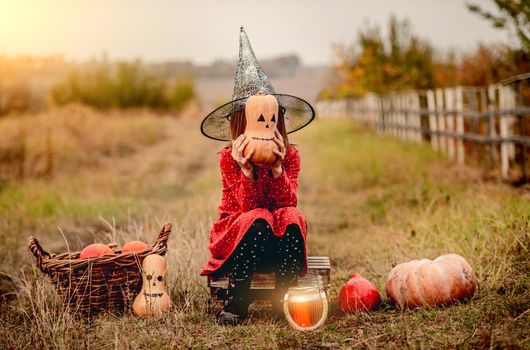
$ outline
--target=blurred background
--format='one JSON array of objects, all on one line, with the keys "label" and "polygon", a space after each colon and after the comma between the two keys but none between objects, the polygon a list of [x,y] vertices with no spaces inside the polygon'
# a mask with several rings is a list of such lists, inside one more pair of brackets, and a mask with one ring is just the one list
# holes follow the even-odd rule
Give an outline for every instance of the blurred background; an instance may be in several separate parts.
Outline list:
[{"label": "blurred background", "polygon": [[[251,5],[243,1],[203,1],[195,3],[159,0],[150,2],[134,1],[4,1],[0,3],[0,117],[39,115],[46,120],[40,134],[40,149],[29,156],[38,137],[35,128],[37,120],[27,121],[23,118],[2,123],[4,137],[0,141],[0,179],[50,174],[68,155],[46,154],[46,149],[70,138],[64,134],[59,137],[61,127],[50,122],[68,106],[77,106],[76,115],[83,108],[102,113],[141,111],[144,115],[187,116],[199,119],[209,110],[230,99],[238,50],[238,28],[245,25],[258,57],[277,91],[302,97],[313,103],[318,99],[359,98],[369,93],[381,94],[414,89],[429,89],[456,86],[486,86],[529,71],[528,7],[525,2],[473,1],[371,1],[297,2],[270,1]],[[105,146],[103,140],[100,144],[106,153],[126,152],[135,147],[118,142]],[[48,118],[41,115],[52,110],[61,111]],[[79,134],[71,143],[81,143]]]},{"label": "blurred background", "polygon": [[180,112],[192,99],[206,110],[230,98],[238,47],[238,28],[245,25],[258,57],[278,91],[302,96],[313,102],[318,96],[358,96],[371,91],[378,93],[412,88],[424,89],[457,85],[475,86],[490,84],[528,70],[528,18],[513,15],[514,9],[498,7],[494,1],[467,2],[458,0],[443,1],[335,1],[331,4],[317,1],[307,3],[271,1],[251,5],[243,1],[186,3],[160,0],[149,2],[133,1],[4,1],[0,5],[0,115],[40,111],[74,102],[101,109],[146,107],[159,111]]}]

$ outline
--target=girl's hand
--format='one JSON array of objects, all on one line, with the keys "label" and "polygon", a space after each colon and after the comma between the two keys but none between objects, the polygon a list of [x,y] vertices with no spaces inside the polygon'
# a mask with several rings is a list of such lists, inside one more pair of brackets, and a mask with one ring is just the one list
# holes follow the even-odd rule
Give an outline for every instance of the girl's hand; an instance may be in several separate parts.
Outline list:
[{"label": "girl's hand", "polygon": [[243,151],[249,142],[251,140],[245,136],[247,135],[241,134],[236,140],[232,140],[232,146],[231,155],[236,162],[237,162],[245,176],[250,177],[248,178],[254,179],[254,171],[253,166],[250,160],[255,150],[252,147],[246,157],[243,156]]},{"label": "girl's hand", "polygon": [[273,140],[277,145],[278,146],[278,150],[273,150],[274,154],[277,156],[277,160],[273,163],[271,171],[274,178],[278,177],[282,172],[282,169],[281,164],[285,158],[286,150],[284,143],[283,138],[280,132],[279,132],[276,128],[274,132],[275,136]]}]

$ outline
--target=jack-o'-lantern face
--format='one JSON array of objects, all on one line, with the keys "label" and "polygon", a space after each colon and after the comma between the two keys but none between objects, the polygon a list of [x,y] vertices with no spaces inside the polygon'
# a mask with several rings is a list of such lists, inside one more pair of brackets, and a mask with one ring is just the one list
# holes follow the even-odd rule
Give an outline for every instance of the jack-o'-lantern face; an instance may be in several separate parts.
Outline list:
[{"label": "jack-o'-lantern face", "polygon": [[245,107],[246,123],[245,135],[246,134],[251,137],[261,137],[271,141],[274,136],[274,132],[277,128],[277,126],[279,107],[277,99],[271,95],[258,95],[252,96],[247,100]]},{"label": "jack-o'-lantern face", "polygon": [[151,273],[146,275],[146,279],[151,287],[155,287],[157,284],[158,282],[159,284],[164,280],[164,276],[160,274],[159,274],[155,271],[154,271]]},{"label": "jack-o'-lantern face", "polygon": [[254,148],[254,153],[251,159],[253,163],[264,164],[271,164],[276,160],[276,156],[273,151],[278,150],[278,146],[274,140],[277,124],[279,117],[279,105],[277,99],[271,95],[260,94],[249,97],[245,106],[246,126],[244,134],[250,139],[243,153],[245,157],[250,149]]},{"label": "jack-o'-lantern face", "polygon": [[142,265],[142,288],[136,297],[133,303],[133,309],[135,314],[141,316],[147,316],[168,311],[171,306],[171,301],[166,289],[165,280],[166,280],[167,262],[164,257],[156,254],[150,254],[144,258]]}]

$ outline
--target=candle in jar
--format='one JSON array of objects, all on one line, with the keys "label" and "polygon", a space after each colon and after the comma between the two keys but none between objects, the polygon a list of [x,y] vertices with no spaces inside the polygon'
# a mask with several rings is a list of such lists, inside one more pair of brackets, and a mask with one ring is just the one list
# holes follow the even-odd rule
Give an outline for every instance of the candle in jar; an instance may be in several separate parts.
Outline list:
[{"label": "candle in jar", "polygon": [[289,290],[284,299],[284,311],[288,320],[295,329],[302,330],[312,330],[321,326],[327,317],[328,307],[327,298],[324,292],[317,287],[294,287]]}]

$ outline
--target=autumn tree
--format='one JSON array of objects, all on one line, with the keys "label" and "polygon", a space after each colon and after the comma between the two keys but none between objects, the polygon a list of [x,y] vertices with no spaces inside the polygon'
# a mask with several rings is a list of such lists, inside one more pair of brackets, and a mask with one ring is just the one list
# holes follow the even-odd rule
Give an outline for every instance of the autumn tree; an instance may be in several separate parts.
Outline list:
[{"label": "autumn tree", "polygon": [[461,85],[474,86],[482,86],[492,84],[516,75],[530,71],[530,61],[528,56],[522,50],[516,49],[515,50],[506,45],[499,44],[495,45],[487,45],[481,44],[472,52],[463,54],[458,65],[456,81]]},{"label": "autumn tree", "polygon": [[530,0],[490,0],[496,5],[498,12],[494,13],[485,9],[476,3],[468,3],[466,4],[469,10],[478,14],[492,23],[495,28],[508,29],[514,31],[518,38],[522,49],[528,54],[530,54]]},{"label": "autumn tree", "polygon": [[353,45],[336,45],[336,56],[333,65],[340,78],[332,84],[331,91],[324,91],[323,96],[327,95],[340,97],[347,96],[360,96],[370,91],[381,93],[409,89],[426,89],[434,86],[433,71],[433,56],[431,46],[424,40],[413,34],[410,23],[406,20],[399,20],[392,15],[389,20],[387,36],[383,37],[379,26],[370,26],[358,33],[357,40]]}]

